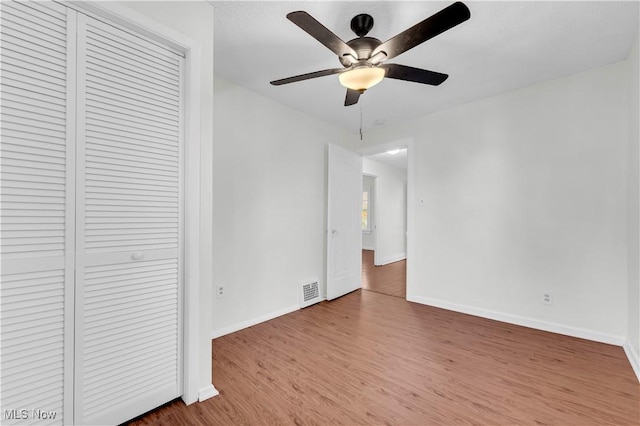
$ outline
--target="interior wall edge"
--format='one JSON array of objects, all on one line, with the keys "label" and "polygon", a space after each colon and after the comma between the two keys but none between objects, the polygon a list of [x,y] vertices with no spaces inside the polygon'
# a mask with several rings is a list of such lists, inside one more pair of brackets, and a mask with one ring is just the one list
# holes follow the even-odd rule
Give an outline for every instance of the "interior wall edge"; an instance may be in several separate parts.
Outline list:
[{"label": "interior wall edge", "polygon": [[624,342],[623,348],[627,357],[636,376],[640,384],[640,356],[637,350],[636,351],[628,340]]},{"label": "interior wall edge", "polygon": [[640,173],[639,169],[640,159],[640,139],[639,106],[640,101],[639,72],[640,65],[639,52],[640,28],[629,51],[627,59],[629,70],[629,119],[628,172],[628,188],[627,201],[628,217],[627,266],[628,296],[627,341],[623,347],[640,382],[640,320],[640,211]]},{"label": "interior wall edge", "polygon": [[539,330],[593,341],[608,344],[619,346],[624,346],[626,342],[626,337],[619,335],[614,335],[565,325],[501,312],[454,303],[448,301],[432,298],[411,295],[407,294],[408,301],[425,305],[480,317]]}]

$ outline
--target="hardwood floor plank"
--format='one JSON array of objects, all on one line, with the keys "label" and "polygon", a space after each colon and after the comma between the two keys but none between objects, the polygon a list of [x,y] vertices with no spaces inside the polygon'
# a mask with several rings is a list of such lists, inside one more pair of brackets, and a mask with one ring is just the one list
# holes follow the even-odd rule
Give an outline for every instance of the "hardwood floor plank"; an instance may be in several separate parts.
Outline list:
[{"label": "hardwood floor plank", "polygon": [[358,291],[330,302],[324,302],[214,340],[213,345],[213,380],[221,396],[188,406],[178,400],[133,421],[132,425],[410,425],[455,424],[522,425],[537,424],[574,425],[640,425],[640,387],[622,348],[503,323],[412,303],[399,298],[368,291]]}]

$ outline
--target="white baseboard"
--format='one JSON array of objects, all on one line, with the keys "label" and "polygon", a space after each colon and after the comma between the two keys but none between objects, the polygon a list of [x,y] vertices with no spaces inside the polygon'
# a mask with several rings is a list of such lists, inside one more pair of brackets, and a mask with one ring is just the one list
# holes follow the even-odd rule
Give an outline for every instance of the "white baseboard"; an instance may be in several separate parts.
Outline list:
[{"label": "white baseboard", "polygon": [[377,266],[382,266],[399,261],[407,259],[406,258],[406,253],[399,253],[394,255],[385,257],[385,258],[378,259],[378,263],[374,264]]},{"label": "white baseboard", "polygon": [[208,399],[216,396],[220,394],[219,393],[217,389],[212,384],[209,385],[203,388],[198,391],[198,401],[201,402]]},{"label": "white baseboard", "polygon": [[624,343],[623,347],[626,355],[637,377],[640,383],[640,357],[638,353],[629,342],[628,340]]},{"label": "white baseboard", "polygon": [[301,309],[299,305],[294,305],[277,311],[272,312],[268,314],[235,324],[212,332],[212,339],[214,339],[258,324],[275,318]]},{"label": "white baseboard", "polygon": [[559,324],[500,312],[453,303],[437,299],[412,296],[407,295],[407,300],[413,302],[445,309],[485,318],[550,332],[594,341],[618,346],[622,346],[626,343],[626,338],[622,336],[618,336]]}]

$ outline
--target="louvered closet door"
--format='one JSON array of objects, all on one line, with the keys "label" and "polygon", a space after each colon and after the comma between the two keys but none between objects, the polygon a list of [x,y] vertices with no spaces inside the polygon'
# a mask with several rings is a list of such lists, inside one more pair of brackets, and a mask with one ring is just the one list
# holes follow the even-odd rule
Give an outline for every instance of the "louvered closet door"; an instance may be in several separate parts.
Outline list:
[{"label": "louvered closet door", "polygon": [[1,211],[0,358],[0,424],[59,424],[72,422],[72,382],[73,272],[74,224],[73,211],[66,213],[73,204],[74,190],[73,161],[73,121],[70,115],[74,109],[72,88],[67,86],[67,78],[71,72],[74,56],[67,46],[67,9],[55,3],[3,1],[0,6],[1,12],[0,40],[1,130],[0,165],[1,169],[0,206]]},{"label": "louvered closet door", "polygon": [[75,421],[80,424],[116,424],[132,418],[181,395],[181,290],[182,284],[181,245],[181,73],[184,58],[153,42],[79,14],[78,26],[79,98],[85,101],[78,109],[78,172],[77,249]]}]

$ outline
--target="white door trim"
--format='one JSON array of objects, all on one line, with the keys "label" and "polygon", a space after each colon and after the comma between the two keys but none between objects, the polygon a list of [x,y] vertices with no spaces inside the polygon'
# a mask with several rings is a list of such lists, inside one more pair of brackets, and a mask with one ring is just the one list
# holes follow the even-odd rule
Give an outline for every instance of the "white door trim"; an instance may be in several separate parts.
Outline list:
[{"label": "white door trim", "polygon": [[[199,306],[200,272],[200,82],[201,48],[198,42],[139,13],[122,5],[105,2],[67,1],[64,5],[103,19],[109,20],[167,45],[185,54],[185,75],[184,180],[184,266],[183,371],[183,400],[187,405],[199,400],[199,390],[205,389],[200,386],[202,373],[209,375],[209,369],[199,369],[200,352],[210,350],[210,341],[200,343],[200,317]],[[212,384],[207,384],[208,397],[219,394]],[[210,381],[210,377],[204,380]],[[204,358],[209,359],[210,355]]]},{"label": "white door trim", "polygon": [[411,300],[414,294],[415,284],[415,264],[414,260],[415,248],[415,221],[416,209],[415,186],[415,170],[414,147],[414,139],[411,137],[363,148],[357,150],[358,154],[364,157],[381,153],[394,149],[407,149],[407,236],[406,259],[407,263],[406,280],[406,299]]}]

